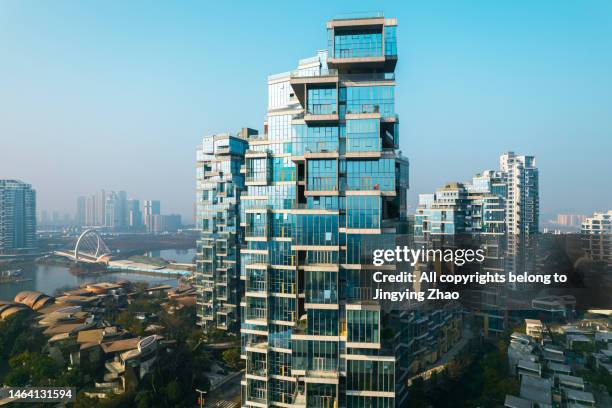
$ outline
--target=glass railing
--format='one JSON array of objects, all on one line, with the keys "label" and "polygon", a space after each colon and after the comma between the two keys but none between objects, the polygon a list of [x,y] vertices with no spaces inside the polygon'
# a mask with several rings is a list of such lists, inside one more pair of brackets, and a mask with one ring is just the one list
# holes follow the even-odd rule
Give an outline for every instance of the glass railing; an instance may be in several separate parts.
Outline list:
[{"label": "glass railing", "polygon": [[390,191],[395,190],[395,179],[391,177],[377,177],[373,178],[368,176],[362,177],[350,177],[347,184],[346,189],[349,190],[377,190]]},{"label": "glass railing", "polygon": [[392,117],[395,115],[394,110],[394,102],[384,103],[361,103],[347,102],[346,114],[354,114],[375,113],[379,113],[383,117]]},{"label": "glass railing", "polygon": [[248,308],[246,318],[249,320],[265,320],[267,316],[267,309],[265,308]]},{"label": "glass railing", "polygon": [[267,290],[267,286],[265,281],[257,281],[247,280],[247,286],[246,290],[250,292],[264,292]]},{"label": "glass railing", "polygon": [[255,361],[247,360],[247,373],[250,374],[261,376],[266,376],[267,374],[267,364],[263,361]]},{"label": "glass railing", "polygon": [[308,104],[307,114],[312,115],[328,115],[337,114],[337,106],[335,103],[331,104],[327,103],[325,104]]},{"label": "glass railing", "polygon": [[267,236],[267,227],[263,226],[247,226],[246,231],[246,236],[249,237],[263,237]]},{"label": "glass railing", "polygon": [[341,74],[341,80],[350,81],[384,81],[395,80],[395,73],[360,73],[358,74]]},{"label": "glass railing", "polygon": [[308,179],[308,191],[338,191],[337,181],[337,177],[312,177]]},{"label": "glass railing", "polygon": [[338,76],[338,69],[318,69],[316,70],[295,70],[291,72],[291,78],[299,78],[320,77],[333,77]]},{"label": "glass railing", "polygon": [[338,140],[330,141],[319,141],[315,139],[309,140],[308,139],[300,141],[295,137],[293,141],[294,151],[294,156],[300,156],[306,153],[336,152],[340,151],[339,150],[339,144]]},{"label": "glass railing", "polygon": [[268,177],[266,173],[262,174],[248,175],[246,177],[246,182],[266,182],[268,181]]}]

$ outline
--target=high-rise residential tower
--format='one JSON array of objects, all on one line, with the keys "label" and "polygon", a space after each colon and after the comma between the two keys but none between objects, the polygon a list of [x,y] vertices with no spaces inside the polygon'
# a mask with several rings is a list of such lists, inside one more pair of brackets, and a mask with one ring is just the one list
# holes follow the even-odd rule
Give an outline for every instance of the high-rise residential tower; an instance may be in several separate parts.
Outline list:
[{"label": "high-rise residential tower", "polygon": [[[414,233],[416,239],[428,243],[434,240],[439,244],[442,240],[445,245],[474,245],[486,249],[486,260],[481,266],[482,272],[496,272],[533,273],[535,268],[539,212],[538,170],[535,164],[535,156],[519,156],[512,152],[500,155],[500,170],[487,170],[473,177],[471,183],[449,183],[434,194],[423,194],[419,196],[419,204],[415,217]],[[525,294],[526,286],[510,285],[503,287],[490,285],[481,291],[480,305],[484,310],[476,315],[483,317],[485,335],[502,332],[506,329],[507,315],[504,310],[505,302],[502,298],[507,288],[516,289],[511,298],[518,302],[521,294]]]},{"label": "high-rise residential tower", "polygon": [[517,155],[513,152],[508,152],[500,156],[500,170],[504,173],[507,188],[506,209],[506,216],[507,232],[510,234],[525,234],[529,235],[536,234],[539,229],[539,177],[534,156]]},{"label": "high-rise residential tower", "polygon": [[79,196],[77,199],[76,211],[76,215],[75,219],[76,225],[81,226],[86,225],[86,221],[87,217],[86,218],[87,208],[87,198],[84,196]]},{"label": "high-rise residential tower", "polygon": [[98,226],[102,226],[106,225],[106,207],[107,195],[105,190],[101,190],[95,195],[94,202],[95,202],[94,207],[95,213],[94,222],[92,225]]},{"label": "high-rise residential tower", "polygon": [[16,254],[31,251],[36,248],[36,193],[30,184],[23,183],[22,181],[4,179],[0,181],[0,254]]},{"label": "high-rise residential tower", "polygon": [[142,212],[140,208],[140,201],[137,199],[130,199],[127,203],[128,220],[128,224],[130,228],[136,229],[141,227],[143,221]]},{"label": "high-rise residential tower", "polygon": [[123,229],[127,227],[129,218],[127,200],[127,195],[125,191],[111,191],[106,195],[104,225],[109,228],[116,229]]},{"label": "high-rise residential tower", "polygon": [[143,204],[143,221],[149,232],[150,232],[152,228],[151,225],[153,221],[153,216],[161,214],[161,208],[160,201],[156,200],[145,200]]},{"label": "high-rise residential tower", "polygon": [[245,228],[246,247],[242,252],[241,274],[245,282],[245,297],[242,303],[242,354],[246,361],[246,374],[243,380],[243,406],[346,407],[399,407],[404,395],[406,377],[400,374],[402,329],[391,330],[379,303],[372,301],[370,261],[374,242],[394,238],[398,227],[406,218],[406,190],[408,186],[408,161],[398,153],[398,117],[395,111],[396,20],[373,15],[361,18],[340,18],[328,22],[328,50],[298,62],[298,70],[268,77],[268,113],[263,136],[249,138],[249,149],[246,153],[246,194],[241,199],[242,224]]},{"label": "high-rise residential tower", "polygon": [[204,329],[212,328],[231,331],[237,333],[240,327],[239,304],[243,286],[240,279],[240,251],[242,244],[241,240],[239,204],[244,186],[244,174],[240,171],[244,165],[244,158],[248,143],[247,138],[258,133],[252,129],[244,128],[239,134],[226,133],[205,136],[197,150],[197,228],[202,232],[197,244],[197,255],[195,279],[195,285],[198,290],[197,305],[198,324]]},{"label": "high-rise residential tower", "polygon": [[612,265],[612,210],[605,212],[597,212],[591,217],[586,218],[582,224],[581,231],[583,242],[583,246],[585,250],[594,260],[606,263],[608,265]]}]

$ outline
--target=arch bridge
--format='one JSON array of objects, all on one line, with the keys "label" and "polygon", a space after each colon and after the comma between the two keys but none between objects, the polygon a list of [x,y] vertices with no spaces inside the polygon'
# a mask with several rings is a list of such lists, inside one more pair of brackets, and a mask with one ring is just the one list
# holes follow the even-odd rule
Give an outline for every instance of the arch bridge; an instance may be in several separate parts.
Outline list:
[{"label": "arch bridge", "polygon": [[54,252],[55,255],[66,257],[76,262],[91,263],[106,263],[109,259],[112,253],[97,230],[93,229],[85,229],[77,239],[72,248],[72,244],[65,248]]}]

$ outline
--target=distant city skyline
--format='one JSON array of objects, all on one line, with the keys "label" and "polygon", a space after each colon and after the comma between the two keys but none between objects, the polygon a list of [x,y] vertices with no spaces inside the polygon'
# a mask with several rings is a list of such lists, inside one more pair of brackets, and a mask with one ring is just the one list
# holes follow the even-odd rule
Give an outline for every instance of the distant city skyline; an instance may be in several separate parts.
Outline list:
[{"label": "distant city skyline", "polygon": [[[98,3],[95,7],[74,2],[45,3],[8,1],[0,3],[0,86],[4,93],[0,101],[0,177],[22,179],[37,189],[38,209],[75,215],[75,199],[105,186],[142,198],[155,197],[164,202],[165,213],[180,213],[185,221],[192,219],[195,191],[193,180],[194,149],[203,135],[248,126],[262,131],[267,97],[266,75],[292,69],[291,62],[317,51],[311,44],[326,44],[321,22],[341,13],[381,9],[401,22],[398,37],[403,58],[399,63],[396,109],[402,119],[402,151],[411,161],[410,212],[416,210],[418,193],[430,192],[443,183],[468,179],[475,172],[495,167],[498,155],[510,149],[537,157],[540,176],[542,225],[559,213],[588,214],[606,210],[612,200],[612,190],[599,187],[609,185],[612,119],[607,108],[612,105],[612,40],[612,3],[603,1],[584,3],[542,1],[537,3],[440,2],[378,3],[355,1],[339,3],[296,3],[290,11],[271,2],[263,13],[257,3],[225,4],[192,3],[147,5],[117,2]],[[228,18],[236,23],[229,32],[223,27]],[[282,48],[282,53],[267,52]]]}]

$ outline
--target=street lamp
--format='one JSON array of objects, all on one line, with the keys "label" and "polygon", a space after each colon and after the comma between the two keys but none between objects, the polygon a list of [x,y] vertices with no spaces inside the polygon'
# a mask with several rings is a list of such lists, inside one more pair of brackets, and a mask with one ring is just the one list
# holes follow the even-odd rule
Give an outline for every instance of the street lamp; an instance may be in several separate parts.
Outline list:
[{"label": "street lamp", "polygon": [[199,389],[196,389],[194,390],[200,394],[199,400],[198,398],[200,408],[203,408],[204,406],[204,397],[207,393],[207,391],[203,391]]}]

